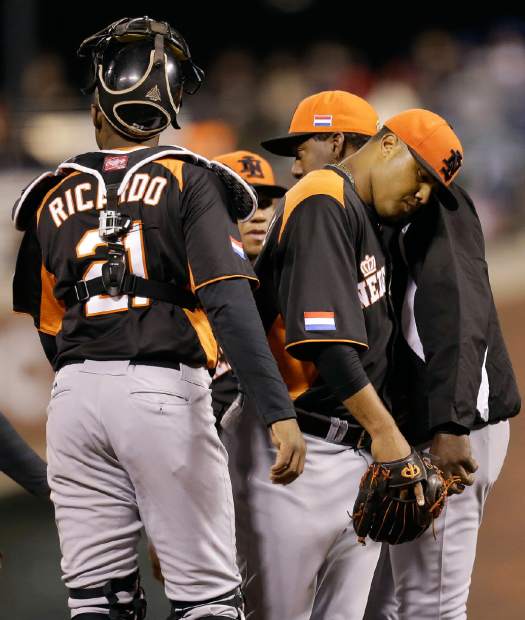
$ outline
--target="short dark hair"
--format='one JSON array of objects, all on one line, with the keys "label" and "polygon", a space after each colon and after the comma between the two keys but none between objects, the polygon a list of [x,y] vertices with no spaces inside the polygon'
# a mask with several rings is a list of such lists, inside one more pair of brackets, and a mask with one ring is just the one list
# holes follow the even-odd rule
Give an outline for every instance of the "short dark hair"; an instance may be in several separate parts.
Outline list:
[{"label": "short dark hair", "polygon": [[[345,152],[347,147],[350,146],[354,148],[354,150],[358,150],[368,142],[371,136],[353,132],[342,132],[344,137],[343,149],[343,153]],[[324,132],[312,134],[312,137],[316,140],[321,141],[325,141],[329,139],[335,132]]]},{"label": "short dark hair", "polygon": [[385,135],[389,133],[394,133],[388,127],[384,126],[373,136],[372,135],[372,140],[375,141],[379,140]]}]

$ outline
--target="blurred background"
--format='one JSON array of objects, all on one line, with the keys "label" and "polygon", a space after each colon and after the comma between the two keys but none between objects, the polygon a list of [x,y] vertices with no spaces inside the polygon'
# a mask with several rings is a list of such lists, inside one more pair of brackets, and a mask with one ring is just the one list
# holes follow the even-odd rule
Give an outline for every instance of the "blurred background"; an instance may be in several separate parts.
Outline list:
[{"label": "blurred background", "polygon": [[[204,86],[195,97],[186,97],[180,119],[182,130],[164,132],[161,142],[179,144],[209,157],[238,148],[261,151],[259,141],[286,132],[294,109],[301,99],[320,90],[345,89],[367,98],[378,110],[381,120],[409,107],[427,107],[449,119],[462,141],[466,155],[460,183],[473,195],[486,234],[489,269],[502,324],[521,388],[525,389],[525,16],[477,12],[462,21],[451,6],[437,4],[431,17],[406,5],[390,9],[312,0],[261,0],[215,3],[159,3],[119,2],[66,5],[32,0],[3,0],[1,10],[0,117],[0,408],[41,455],[45,454],[45,411],[52,376],[29,318],[11,313],[11,279],[20,236],[10,225],[10,209],[24,186],[36,175],[75,154],[96,148],[88,112],[89,100],[79,92],[86,82],[87,68],[77,61],[75,52],[81,40],[118,18],[145,14],[169,21],[185,35],[196,62],[207,71]],[[0,474],[0,551],[4,554],[0,580],[0,620],[49,620],[67,617],[65,592],[60,583],[58,546],[51,509],[19,491],[6,477]],[[520,587],[525,570],[524,504],[520,446],[525,440],[525,425],[521,416],[512,422],[510,451],[502,475],[488,502],[471,590],[469,617],[478,620],[523,618]],[[151,582],[147,562],[142,558],[151,618],[168,615],[159,587]],[[290,160],[269,156],[280,183],[291,185]]]}]

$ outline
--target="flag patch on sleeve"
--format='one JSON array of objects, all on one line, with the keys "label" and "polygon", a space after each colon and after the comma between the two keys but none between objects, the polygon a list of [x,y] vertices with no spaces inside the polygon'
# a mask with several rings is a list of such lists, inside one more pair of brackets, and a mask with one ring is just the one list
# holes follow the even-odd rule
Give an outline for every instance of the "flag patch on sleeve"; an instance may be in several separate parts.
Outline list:
[{"label": "flag patch on sleeve", "polygon": [[336,330],[335,319],[335,312],[304,312],[304,323],[306,331],[332,331]]},{"label": "flag patch on sleeve", "polygon": [[331,127],[332,125],[332,115],[320,115],[316,114],[313,118],[313,126],[316,127]]},{"label": "flag patch on sleeve", "polygon": [[233,251],[241,258],[243,259],[247,259],[247,257],[244,250],[242,242],[237,240],[231,236],[230,235],[230,240]]}]

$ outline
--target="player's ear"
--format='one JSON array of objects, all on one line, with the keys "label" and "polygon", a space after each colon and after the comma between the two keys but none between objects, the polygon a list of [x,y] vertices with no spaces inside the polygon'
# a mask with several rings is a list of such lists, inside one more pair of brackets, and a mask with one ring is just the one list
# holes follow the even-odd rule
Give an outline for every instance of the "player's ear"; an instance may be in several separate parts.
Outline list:
[{"label": "player's ear", "polygon": [[331,137],[331,142],[332,150],[336,160],[342,159],[344,155],[345,139],[343,132],[334,132]]},{"label": "player's ear", "polygon": [[97,132],[101,130],[102,126],[102,113],[99,107],[93,102],[90,107],[90,111],[92,122]]},{"label": "player's ear", "polygon": [[386,159],[390,159],[395,156],[401,146],[401,142],[395,134],[391,133],[387,133],[381,137],[379,146],[380,148],[381,156]]}]

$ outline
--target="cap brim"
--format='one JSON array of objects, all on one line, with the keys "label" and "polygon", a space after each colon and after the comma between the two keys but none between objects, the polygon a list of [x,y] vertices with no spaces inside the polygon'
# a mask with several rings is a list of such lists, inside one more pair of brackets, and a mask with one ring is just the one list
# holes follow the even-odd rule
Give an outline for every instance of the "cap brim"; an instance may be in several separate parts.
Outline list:
[{"label": "cap brim", "polygon": [[439,183],[435,191],[435,195],[443,206],[449,210],[457,210],[458,204],[456,199],[451,189],[443,181],[439,174],[416,152],[408,144],[407,147],[416,161]]},{"label": "cap brim", "polygon": [[297,146],[316,132],[307,132],[303,133],[295,133],[280,137],[267,140],[261,142],[261,146],[268,151],[273,154],[286,157],[295,157]]},{"label": "cap brim", "polygon": [[288,190],[287,188],[281,186],[275,185],[269,185],[260,183],[254,184],[253,182],[252,186],[256,191],[260,190],[267,194],[270,198],[280,198],[284,196]]}]

